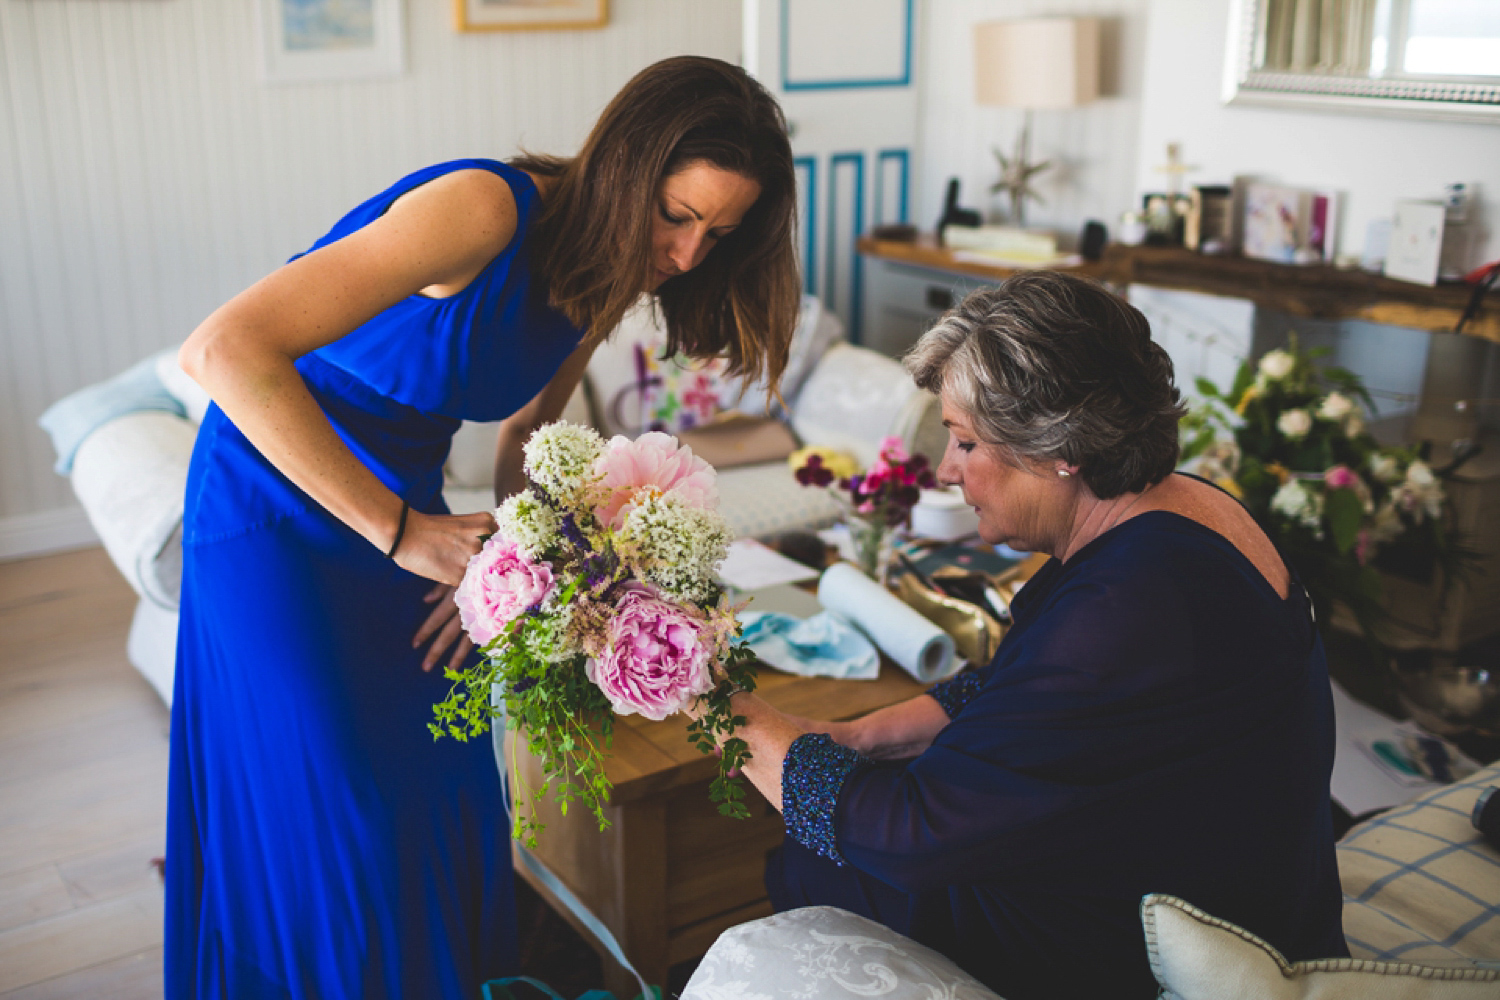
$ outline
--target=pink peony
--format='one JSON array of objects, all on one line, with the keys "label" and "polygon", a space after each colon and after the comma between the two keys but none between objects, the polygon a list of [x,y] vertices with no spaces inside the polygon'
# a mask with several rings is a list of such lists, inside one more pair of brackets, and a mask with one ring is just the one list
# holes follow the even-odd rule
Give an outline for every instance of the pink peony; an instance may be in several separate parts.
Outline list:
[{"label": "pink peony", "polygon": [[515,543],[499,535],[493,535],[469,562],[463,579],[454,595],[463,627],[476,645],[482,646],[492,640],[509,624],[530,608],[539,604],[553,591],[555,584],[551,568],[546,562],[530,562]]},{"label": "pink peony", "polygon": [[879,446],[880,458],[894,464],[906,462],[909,457],[905,449],[904,442],[901,437],[893,435],[882,439]]},{"label": "pink peony", "polygon": [[601,478],[601,484],[608,492],[607,499],[595,512],[602,524],[619,528],[640,490],[655,495],[673,494],[689,505],[702,509],[714,509],[718,502],[715,470],[672,437],[661,432],[649,432],[632,441],[622,436],[612,438],[596,462],[595,471]]},{"label": "pink peony", "polygon": [[676,606],[653,597],[646,590],[632,590],[619,601],[616,616],[608,628],[607,648],[601,657],[587,662],[587,676],[606,695],[617,715],[639,714],[656,722],[686,708],[698,696],[710,690],[709,649],[703,640],[701,624]]}]

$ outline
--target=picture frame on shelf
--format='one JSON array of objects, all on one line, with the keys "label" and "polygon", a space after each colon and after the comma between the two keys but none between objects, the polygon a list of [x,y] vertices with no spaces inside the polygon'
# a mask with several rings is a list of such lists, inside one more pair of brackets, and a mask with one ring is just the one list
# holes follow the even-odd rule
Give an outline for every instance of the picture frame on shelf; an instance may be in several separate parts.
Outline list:
[{"label": "picture frame on shelf", "polygon": [[404,72],[403,0],[258,0],[258,25],[261,43],[263,80],[270,84],[341,80],[397,75]]},{"label": "picture frame on shelf", "polygon": [[1338,198],[1334,192],[1300,188],[1264,181],[1251,181],[1244,186],[1240,250],[1245,257],[1289,264],[1331,263],[1334,259],[1337,227]]},{"label": "picture frame on shelf", "polygon": [[608,22],[608,0],[454,0],[455,29],[460,32],[587,29],[604,27]]}]

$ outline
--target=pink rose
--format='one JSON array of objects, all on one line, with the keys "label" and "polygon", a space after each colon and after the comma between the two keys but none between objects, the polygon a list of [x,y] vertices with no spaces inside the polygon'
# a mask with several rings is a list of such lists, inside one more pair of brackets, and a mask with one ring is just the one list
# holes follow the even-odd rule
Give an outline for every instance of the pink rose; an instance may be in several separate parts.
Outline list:
[{"label": "pink rose", "polygon": [[632,441],[622,436],[612,438],[596,462],[595,470],[608,494],[607,499],[595,512],[602,524],[618,528],[632,507],[638,490],[654,495],[674,494],[688,505],[702,509],[714,509],[718,502],[715,470],[672,437],[661,432],[649,432]]},{"label": "pink rose", "polygon": [[476,645],[482,646],[492,640],[509,624],[530,608],[540,604],[555,588],[551,567],[546,562],[531,562],[513,542],[495,534],[470,561],[463,578],[454,595],[463,627]]},{"label": "pink rose", "polygon": [[1327,487],[1337,489],[1357,489],[1360,484],[1359,477],[1348,466],[1340,464],[1329,468],[1324,474],[1324,482]]},{"label": "pink rose", "polygon": [[710,690],[709,651],[702,638],[700,623],[672,604],[657,599],[644,590],[632,590],[619,601],[616,616],[608,627],[606,652],[586,664],[587,677],[606,695],[617,715],[639,714],[656,722],[686,708],[698,696]]}]

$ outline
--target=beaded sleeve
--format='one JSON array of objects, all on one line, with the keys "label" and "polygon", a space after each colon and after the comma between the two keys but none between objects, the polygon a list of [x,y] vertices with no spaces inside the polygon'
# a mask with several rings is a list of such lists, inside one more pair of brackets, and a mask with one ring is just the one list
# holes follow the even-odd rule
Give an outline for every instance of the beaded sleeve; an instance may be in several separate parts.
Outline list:
[{"label": "beaded sleeve", "polygon": [[947,681],[934,685],[927,693],[937,700],[950,718],[956,717],[960,710],[975,697],[982,686],[982,676],[977,672],[969,671]]},{"label": "beaded sleeve", "polygon": [[845,780],[855,767],[869,759],[851,749],[838,744],[825,734],[805,734],[793,741],[783,764],[782,787],[782,811],[788,834],[806,847],[840,865],[846,864],[836,847],[834,821],[839,794]]}]

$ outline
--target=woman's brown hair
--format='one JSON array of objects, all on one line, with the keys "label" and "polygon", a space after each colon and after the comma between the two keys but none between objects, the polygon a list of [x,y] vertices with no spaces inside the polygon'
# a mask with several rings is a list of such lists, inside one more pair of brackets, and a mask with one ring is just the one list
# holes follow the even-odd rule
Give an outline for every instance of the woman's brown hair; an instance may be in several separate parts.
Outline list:
[{"label": "woman's brown hair", "polygon": [[656,290],[668,332],[667,353],[727,358],[730,373],[775,387],[783,371],[799,308],[800,288],[794,251],[795,178],[785,120],[772,95],[740,68],[712,58],[685,56],[658,61],[635,76],[607,106],[576,157],[571,159],[526,155],[511,161],[514,166],[553,178],[544,208],[528,236],[533,269],[546,280],[551,303],[592,338],[601,338],[614,329],[653,277],[652,230],[663,179],[693,163],[703,162],[758,182],[761,194],[744,218],[692,271],[670,278]]}]

